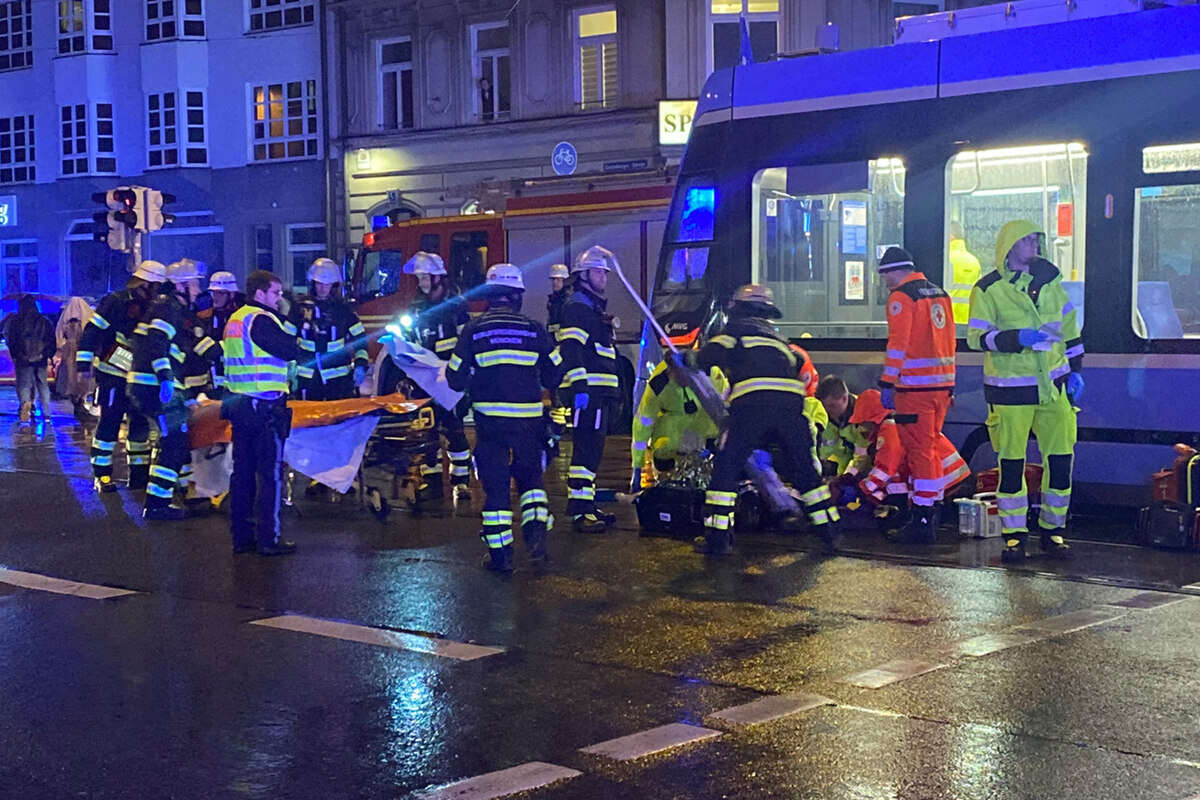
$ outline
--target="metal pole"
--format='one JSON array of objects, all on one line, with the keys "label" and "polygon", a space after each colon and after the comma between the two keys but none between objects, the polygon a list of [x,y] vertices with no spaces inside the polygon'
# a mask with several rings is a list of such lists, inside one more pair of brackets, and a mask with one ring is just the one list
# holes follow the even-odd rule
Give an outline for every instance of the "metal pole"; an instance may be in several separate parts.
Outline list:
[{"label": "metal pole", "polygon": [[142,259],[142,231],[134,231],[131,251],[133,258],[133,268],[131,272],[135,271],[140,266]]}]

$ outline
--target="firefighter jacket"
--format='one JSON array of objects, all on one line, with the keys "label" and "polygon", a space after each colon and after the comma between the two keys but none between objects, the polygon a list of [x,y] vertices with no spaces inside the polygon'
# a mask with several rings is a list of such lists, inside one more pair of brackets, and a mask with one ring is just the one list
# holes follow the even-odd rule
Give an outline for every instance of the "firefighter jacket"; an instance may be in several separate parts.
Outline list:
[{"label": "firefighter jacket", "polygon": [[[351,306],[343,298],[331,296],[322,301],[309,297],[293,305],[290,322],[303,331],[298,342],[302,355],[297,365],[297,374],[301,380],[319,380],[324,383],[350,375],[353,367],[368,365],[365,330]],[[307,330],[302,329],[307,321]]]},{"label": "firefighter jacket", "polygon": [[800,365],[796,353],[779,337],[767,320],[759,318],[737,318],[731,320],[723,331],[709,340],[700,351],[696,360],[701,369],[719,368],[725,375],[730,385],[729,401],[733,409],[749,401],[767,403],[780,400],[781,395],[794,395],[800,399],[806,396],[805,386],[798,377]]},{"label": "firefighter jacket", "polygon": [[563,360],[563,386],[573,395],[585,393],[598,398],[615,398],[620,394],[616,352],[613,342],[612,319],[605,313],[606,301],[580,286],[574,290],[564,304],[561,324],[557,337]]},{"label": "firefighter jacket", "polygon": [[951,280],[948,287],[948,293],[952,301],[955,324],[967,324],[969,317],[969,306],[971,290],[982,274],[979,260],[966,249],[966,242],[960,238],[952,238],[949,243],[948,254],[951,267]]},{"label": "firefighter jacket", "polygon": [[547,330],[552,335],[556,335],[561,325],[563,308],[570,294],[570,289],[566,287],[550,293],[547,300]]},{"label": "firefighter jacket", "polygon": [[856,395],[850,394],[846,411],[840,419],[830,419],[822,434],[819,444],[819,456],[822,461],[834,462],[836,475],[848,474],[852,477],[866,472],[870,465],[868,450],[870,442],[858,425],[850,422],[855,410],[857,399]]},{"label": "firefighter jacket", "polygon": [[[225,329],[231,317],[245,302],[245,296],[241,293],[234,293],[222,308],[213,307],[200,315],[202,321],[206,328],[206,334],[219,344],[223,340]],[[218,355],[212,366],[212,384],[215,388],[224,386],[225,382],[223,354],[218,347]]]},{"label": "firefighter jacket", "polygon": [[468,322],[461,331],[446,368],[446,381],[456,391],[469,393],[474,413],[491,418],[523,419],[540,422],[543,415],[542,390],[556,387],[563,358],[541,323],[512,311],[495,308]]},{"label": "firefighter jacket", "polygon": [[84,329],[76,356],[77,369],[86,370],[94,366],[98,372],[123,381],[132,366],[132,349],[134,332],[148,311],[153,299],[133,290],[126,289],[109,294],[102,299]]},{"label": "firefighter jacket", "polygon": [[127,374],[127,384],[132,389],[138,386],[156,387],[167,381],[173,381],[175,388],[182,390],[189,387],[188,378],[193,377],[192,388],[207,382],[210,366],[218,351],[216,344],[205,332],[194,314],[181,297],[173,292],[158,296],[143,322],[138,324],[133,339],[132,367]]},{"label": "firefighter jacket", "polygon": [[409,313],[414,319],[413,328],[417,343],[435,354],[444,361],[449,360],[458,341],[461,329],[469,320],[467,304],[460,295],[447,297],[436,303],[425,297],[418,298],[410,308]]},{"label": "firefighter jacket", "polygon": [[[669,439],[672,451],[678,447],[678,441],[684,431],[693,431],[702,439],[715,438],[719,432],[718,427],[703,409],[691,391],[670,379],[666,362],[661,362],[652,372],[634,418],[632,430],[632,460],[634,469],[644,466],[647,451],[652,440]],[[720,370],[713,368],[708,371],[710,379],[718,392],[725,394],[729,386]]]},{"label": "firefighter jacket", "polygon": [[889,295],[887,306],[888,336],[886,359],[879,383],[879,387],[907,391],[952,390],[955,382],[956,339],[950,296],[919,272],[914,272]]},{"label": "firefighter jacket", "polygon": [[[984,351],[984,392],[987,403],[994,405],[1036,405],[1051,401],[1056,387],[1064,387],[1070,372],[1081,370],[1084,350],[1077,322],[1076,310],[1063,287],[1059,270],[1046,259],[1034,259],[1028,272],[1010,270],[1006,264],[1007,253],[1016,241],[1036,231],[1031,223],[1005,224],[997,243],[997,268],[982,278],[972,290],[967,341],[971,348]],[[1020,329],[1037,329],[1049,335],[1047,341],[1032,348],[1019,344]]]}]

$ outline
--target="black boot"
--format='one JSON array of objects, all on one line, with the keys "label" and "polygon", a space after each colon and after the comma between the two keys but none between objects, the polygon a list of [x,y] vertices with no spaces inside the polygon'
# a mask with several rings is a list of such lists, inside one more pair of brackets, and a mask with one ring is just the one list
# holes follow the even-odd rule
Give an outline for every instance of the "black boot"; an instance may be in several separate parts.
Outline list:
[{"label": "black boot", "polygon": [[431,501],[444,499],[444,490],[443,481],[441,475],[432,475],[424,477],[417,490],[417,499],[421,501]]},{"label": "black boot", "polygon": [[1067,560],[1072,557],[1072,551],[1063,536],[1065,530],[1061,528],[1041,530],[1041,548],[1044,554],[1052,559]]},{"label": "black boot", "polygon": [[549,559],[546,547],[546,541],[547,533],[545,529],[541,528],[535,528],[530,530],[524,530],[523,533],[527,552],[531,561],[536,563],[546,561]]},{"label": "black boot", "polygon": [[707,529],[705,537],[696,539],[693,546],[694,551],[707,555],[720,556],[731,554],[732,550],[732,533],[727,530]]},{"label": "black boot", "polygon": [[816,531],[822,541],[824,552],[829,553],[835,553],[840,546],[841,542],[841,535],[840,522],[836,521],[831,521],[817,527]]},{"label": "black boot", "polygon": [[1005,548],[1001,555],[1001,561],[1007,564],[1020,563],[1025,561],[1028,557],[1025,547],[1025,541],[1026,535],[1023,533],[1006,537]]},{"label": "black boot", "polygon": [[144,490],[147,488],[149,479],[149,465],[131,465],[129,469],[128,489],[133,490]]},{"label": "black boot", "polygon": [[935,511],[932,507],[918,506],[913,506],[909,522],[894,533],[889,532],[887,536],[891,541],[908,544],[931,545],[936,543],[936,534],[933,524]]},{"label": "black boot", "polygon": [[188,518],[188,513],[186,509],[175,505],[163,498],[151,496],[147,501],[143,511],[143,518],[148,521],[178,521]]},{"label": "black boot", "polygon": [[604,533],[607,529],[605,523],[595,512],[589,511],[588,513],[575,515],[573,519],[573,527],[575,531],[587,533]]},{"label": "black boot", "polygon": [[112,493],[117,491],[117,487],[109,474],[94,478],[93,487],[99,493]]},{"label": "black boot", "polygon": [[512,545],[505,545],[498,548],[490,548],[487,557],[485,557],[483,565],[487,570],[502,573],[511,573],[513,570],[513,550]]}]

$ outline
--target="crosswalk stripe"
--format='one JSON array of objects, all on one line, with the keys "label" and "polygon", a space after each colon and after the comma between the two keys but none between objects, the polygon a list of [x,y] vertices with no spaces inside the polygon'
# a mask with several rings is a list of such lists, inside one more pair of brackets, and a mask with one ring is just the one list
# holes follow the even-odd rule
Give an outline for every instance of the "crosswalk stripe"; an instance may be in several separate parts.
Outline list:
[{"label": "crosswalk stripe", "polygon": [[459,781],[440,787],[418,793],[414,796],[427,800],[490,800],[544,787],[583,775],[580,771],[544,762],[529,762],[518,766]]},{"label": "crosswalk stripe", "polygon": [[861,672],[844,677],[839,682],[850,684],[861,688],[878,689],[909,678],[924,674],[943,668],[948,665],[941,663],[936,663],[914,660],[898,659]]},{"label": "crosswalk stripe", "polygon": [[955,644],[951,655],[960,656],[980,657],[1010,648],[1035,642],[1047,637],[1043,634],[1037,634],[1033,632],[1023,632],[1006,631],[998,633],[980,635]]},{"label": "crosswalk stripe", "polygon": [[724,709],[714,712],[705,718],[705,723],[714,726],[723,725],[728,727],[737,728],[764,723],[833,703],[831,699],[815,694],[797,692],[781,695],[765,697],[745,704]]},{"label": "crosswalk stripe", "polygon": [[107,599],[139,593],[135,591],[73,581],[4,568],[0,568],[0,582],[24,588],[99,600]]},{"label": "crosswalk stripe", "polygon": [[637,733],[603,742],[581,749],[581,753],[602,757],[618,761],[629,761],[669,750],[687,744],[719,737],[722,732],[698,726],[680,723],[672,723]]},{"label": "crosswalk stripe", "polygon": [[1056,635],[1060,635],[1073,632],[1114,620],[1124,616],[1126,612],[1113,610],[1109,608],[1098,607],[1082,609],[1074,612],[1053,616],[1015,627],[1011,630],[1015,632],[1034,631],[1040,631]]},{"label": "crosswalk stripe", "polygon": [[1120,601],[1105,603],[1109,606],[1136,609],[1153,609],[1185,600],[1190,598],[1176,594],[1157,592],[1143,592]]},{"label": "crosswalk stripe", "polygon": [[300,615],[289,614],[253,621],[249,624],[392,648],[424,653],[457,660],[469,661],[505,652],[504,648],[464,643],[407,633]]}]

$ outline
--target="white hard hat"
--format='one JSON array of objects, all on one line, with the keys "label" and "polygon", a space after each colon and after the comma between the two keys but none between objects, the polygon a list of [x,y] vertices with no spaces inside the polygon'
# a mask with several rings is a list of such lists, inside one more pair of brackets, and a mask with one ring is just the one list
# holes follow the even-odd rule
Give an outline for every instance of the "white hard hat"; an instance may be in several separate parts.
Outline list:
[{"label": "white hard hat", "polygon": [[235,277],[231,272],[225,271],[218,271],[211,276],[209,280],[209,290],[233,292],[239,291],[238,283]]},{"label": "white hard hat", "polygon": [[336,284],[342,281],[341,271],[337,264],[332,260],[325,257],[321,257],[316,259],[310,267],[307,274],[308,280],[315,282],[327,284]]},{"label": "white hard hat", "polygon": [[616,257],[612,252],[601,246],[592,246],[578,255],[571,269],[572,274],[590,269],[601,269],[605,271],[611,271],[617,263]]},{"label": "white hard hat", "polygon": [[143,260],[133,273],[133,277],[152,283],[160,283],[167,280],[166,267],[161,262],[153,260]]},{"label": "white hard hat", "polygon": [[492,266],[488,271],[486,277],[486,285],[525,291],[521,269],[510,263],[500,263]]},{"label": "white hard hat", "polygon": [[552,279],[558,278],[565,279],[569,277],[569,271],[567,266],[561,263],[557,263],[550,266],[549,277]]},{"label": "white hard hat", "polygon": [[182,282],[195,279],[197,280],[202,277],[202,273],[197,262],[188,258],[183,258],[168,265],[165,271],[167,279],[173,282]]},{"label": "white hard hat", "polygon": [[438,254],[423,251],[419,251],[403,266],[406,273],[437,275],[446,275],[447,273],[443,260]]}]

